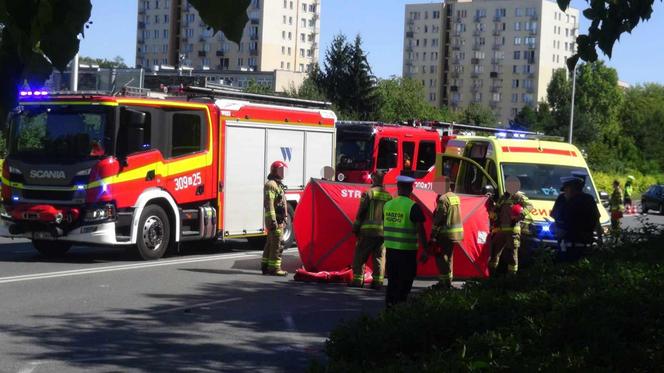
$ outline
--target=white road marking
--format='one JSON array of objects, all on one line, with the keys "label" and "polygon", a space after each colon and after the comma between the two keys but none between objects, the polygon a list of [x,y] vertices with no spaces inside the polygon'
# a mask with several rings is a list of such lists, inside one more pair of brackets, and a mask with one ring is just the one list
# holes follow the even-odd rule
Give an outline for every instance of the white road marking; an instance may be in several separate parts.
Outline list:
[{"label": "white road marking", "polygon": [[198,308],[213,305],[232,302],[240,300],[243,298],[237,297],[236,298],[232,298],[221,300],[207,302],[184,306],[167,309],[149,313],[152,315],[157,315],[162,314],[179,311],[189,309]]},{"label": "white road marking", "polygon": [[[184,264],[211,261],[256,257],[262,254],[259,252],[250,252],[252,253],[234,254],[221,254],[209,256],[193,258],[168,259],[151,262],[143,262],[130,264],[100,267],[81,269],[40,273],[34,274],[0,277],[0,284],[52,278],[84,275],[91,274],[137,269]],[[295,251],[293,248],[285,251],[285,253]]]}]

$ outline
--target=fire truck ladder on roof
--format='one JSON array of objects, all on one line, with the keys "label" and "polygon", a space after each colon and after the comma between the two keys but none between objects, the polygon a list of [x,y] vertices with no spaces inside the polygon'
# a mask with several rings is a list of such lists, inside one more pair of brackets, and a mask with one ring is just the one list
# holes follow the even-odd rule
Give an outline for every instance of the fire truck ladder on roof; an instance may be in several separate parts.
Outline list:
[{"label": "fire truck ladder on roof", "polygon": [[249,93],[223,86],[211,86],[209,85],[205,87],[191,86],[184,87],[183,92],[192,98],[195,97],[207,97],[211,99],[225,98],[232,99],[246,100],[257,103],[307,108],[330,109],[332,103],[328,102],[292,98],[288,97]]}]

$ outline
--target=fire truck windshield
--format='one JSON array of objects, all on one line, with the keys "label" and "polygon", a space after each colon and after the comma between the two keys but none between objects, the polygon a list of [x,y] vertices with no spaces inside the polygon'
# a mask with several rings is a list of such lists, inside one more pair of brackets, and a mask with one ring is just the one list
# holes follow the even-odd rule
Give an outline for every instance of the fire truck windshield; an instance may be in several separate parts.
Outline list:
[{"label": "fire truck windshield", "polygon": [[502,164],[502,169],[503,185],[505,185],[505,180],[510,176],[514,176],[518,178],[521,184],[520,190],[530,199],[539,200],[555,200],[560,193],[561,182],[560,177],[572,176],[572,172],[576,175],[585,175],[586,179],[584,191],[592,196],[596,199],[597,195],[592,183],[587,176],[588,172],[586,168],[556,165],[538,164],[507,163],[509,164]]},{"label": "fire truck windshield", "polygon": [[355,170],[370,170],[373,164],[373,136],[365,134],[345,133],[342,132],[338,134],[336,152],[336,169],[340,171]]},{"label": "fire truck windshield", "polygon": [[113,109],[104,107],[81,105],[54,105],[50,106],[26,106],[21,110],[14,112],[10,118],[9,155],[45,161],[52,159],[84,159],[104,156],[109,154],[112,136],[112,130],[109,124],[113,117]]}]

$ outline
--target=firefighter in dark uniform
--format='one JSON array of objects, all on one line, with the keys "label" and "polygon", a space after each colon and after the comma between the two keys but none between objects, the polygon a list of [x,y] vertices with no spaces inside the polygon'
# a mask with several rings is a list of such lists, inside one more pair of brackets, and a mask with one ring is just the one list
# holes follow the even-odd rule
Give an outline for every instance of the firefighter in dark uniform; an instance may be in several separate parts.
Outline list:
[{"label": "firefighter in dark uniform", "polygon": [[372,187],[363,194],[360,200],[360,204],[353,227],[353,232],[357,238],[357,242],[352,266],[353,270],[353,279],[349,286],[358,287],[364,286],[364,265],[370,254],[372,257],[373,271],[371,287],[378,290],[382,288],[384,273],[384,255],[385,249],[383,243],[383,208],[386,202],[390,201],[392,197],[385,189],[383,185],[384,171],[378,170],[372,174]]},{"label": "firefighter in dark uniform", "polygon": [[566,260],[576,260],[580,258],[594,242],[594,232],[601,239],[603,233],[599,221],[600,215],[595,198],[582,190],[586,180],[576,176],[561,177],[562,187],[566,201],[565,206],[560,215],[556,219],[556,228],[555,232],[560,244],[561,259]]},{"label": "firefighter in dark uniform", "polygon": [[[454,192],[454,186],[447,178],[442,182],[438,182],[434,183],[434,190],[443,193],[438,195],[436,207],[433,214],[433,220],[430,240],[428,246],[428,250],[430,254],[435,256],[437,266],[439,271],[438,283],[433,288],[451,288],[453,277],[453,250],[454,246],[463,240],[463,227],[461,215],[461,204],[460,199]],[[421,259],[424,263],[428,258],[426,250]]]},{"label": "firefighter in dark uniform", "polygon": [[264,186],[264,198],[265,226],[268,232],[262,258],[261,267],[263,275],[287,276],[287,272],[281,269],[281,264],[282,253],[284,249],[283,244],[283,232],[287,218],[287,203],[285,193],[285,188],[282,182],[285,175],[286,164],[281,161],[274,161],[271,166],[267,181]]},{"label": "firefighter in dark uniform", "polygon": [[388,281],[386,296],[386,306],[390,307],[398,303],[405,302],[411,289],[417,270],[417,257],[418,243],[426,244],[426,235],[423,223],[425,218],[420,206],[411,199],[412,190],[415,179],[407,176],[399,176],[397,180],[398,196],[385,204],[384,209],[384,240],[387,253],[386,270]]},{"label": "firefighter in dark uniform", "polygon": [[530,211],[532,207],[527,197],[519,190],[521,186],[518,178],[514,176],[507,176],[505,180],[505,186],[506,190],[504,195],[499,198],[490,214],[492,222],[492,244],[491,257],[489,263],[490,274],[495,275],[503,253],[507,249],[507,272],[514,275],[518,270],[518,253],[521,241],[521,222],[525,219],[531,219]]}]

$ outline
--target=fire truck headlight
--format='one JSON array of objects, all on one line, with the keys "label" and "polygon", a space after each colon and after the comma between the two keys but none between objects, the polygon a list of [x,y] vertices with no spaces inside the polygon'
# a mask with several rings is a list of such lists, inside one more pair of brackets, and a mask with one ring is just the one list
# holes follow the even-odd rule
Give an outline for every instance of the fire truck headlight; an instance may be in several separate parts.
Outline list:
[{"label": "fire truck headlight", "polygon": [[337,176],[337,180],[341,182],[343,182],[345,179],[345,175],[343,173],[339,173]]},{"label": "fire truck headlight", "polygon": [[115,206],[112,204],[108,204],[89,208],[86,212],[84,217],[84,221],[89,222],[96,222],[113,219],[115,216]]}]

